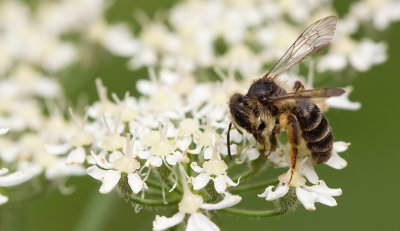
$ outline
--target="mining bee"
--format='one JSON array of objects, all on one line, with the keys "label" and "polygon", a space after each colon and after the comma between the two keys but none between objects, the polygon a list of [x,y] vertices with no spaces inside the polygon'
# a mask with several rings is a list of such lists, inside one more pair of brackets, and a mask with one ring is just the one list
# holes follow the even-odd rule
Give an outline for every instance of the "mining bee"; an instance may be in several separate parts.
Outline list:
[{"label": "mining bee", "polygon": [[325,48],[332,39],[335,31],[337,20],[336,16],[330,16],[319,20],[310,25],[295,41],[288,50],[269,72],[259,79],[253,82],[245,95],[238,93],[233,94],[230,99],[229,104],[231,119],[229,126],[227,136],[228,154],[231,159],[230,146],[230,137],[229,135],[232,124],[240,130],[244,130],[253,135],[256,141],[264,146],[266,152],[267,138],[269,139],[269,151],[266,157],[276,150],[277,144],[277,138],[283,128],[287,131],[288,139],[291,146],[290,151],[290,161],[291,175],[288,185],[291,181],[297,164],[298,149],[304,139],[306,147],[310,152],[314,161],[318,163],[326,162],[330,157],[332,153],[333,139],[332,130],[327,120],[316,104],[312,103],[309,99],[314,98],[324,98],[342,95],[345,91],[341,88],[328,88],[312,89],[306,90],[300,81],[296,81],[293,87],[289,87],[279,80],[279,76],[296,64]]}]

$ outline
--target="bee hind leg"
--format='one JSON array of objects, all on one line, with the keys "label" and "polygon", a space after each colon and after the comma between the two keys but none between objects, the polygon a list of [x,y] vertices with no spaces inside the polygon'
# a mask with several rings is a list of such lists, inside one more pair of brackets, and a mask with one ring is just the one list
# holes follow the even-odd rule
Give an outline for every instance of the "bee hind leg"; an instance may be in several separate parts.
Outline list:
[{"label": "bee hind leg", "polygon": [[287,125],[288,139],[291,146],[290,153],[290,161],[291,175],[289,180],[288,182],[289,186],[293,178],[294,171],[296,170],[297,164],[298,148],[300,140],[300,127],[296,117],[292,114],[287,115]]},{"label": "bee hind leg", "polygon": [[268,159],[268,158],[272,152],[276,151],[277,145],[277,137],[279,136],[281,129],[279,118],[276,118],[275,124],[273,128],[270,136],[269,137],[270,145],[270,149],[267,155],[266,154],[266,159]]}]

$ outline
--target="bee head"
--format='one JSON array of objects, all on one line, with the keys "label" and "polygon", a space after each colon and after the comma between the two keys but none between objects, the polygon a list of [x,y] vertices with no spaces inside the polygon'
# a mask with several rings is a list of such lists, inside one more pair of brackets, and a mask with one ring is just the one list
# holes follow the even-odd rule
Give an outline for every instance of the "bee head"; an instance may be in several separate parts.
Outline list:
[{"label": "bee head", "polygon": [[253,121],[256,116],[254,112],[250,106],[251,105],[250,98],[241,94],[237,93],[230,98],[229,107],[231,116],[234,123],[236,125],[244,129],[249,132],[251,132],[252,131]]},{"label": "bee head", "polygon": [[261,102],[263,105],[267,104],[270,98],[270,97],[274,95],[277,89],[277,87],[275,83],[271,81],[265,81],[264,79],[260,79],[252,84],[249,89],[247,95],[252,98],[256,100]]}]

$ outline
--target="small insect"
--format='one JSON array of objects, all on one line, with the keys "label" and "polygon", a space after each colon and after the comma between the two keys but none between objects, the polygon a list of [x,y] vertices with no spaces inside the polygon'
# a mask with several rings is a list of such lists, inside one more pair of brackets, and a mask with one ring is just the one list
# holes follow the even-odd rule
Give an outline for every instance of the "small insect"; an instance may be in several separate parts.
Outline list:
[{"label": "small insect", "polygon": [[231,159],[230,144],[230,137],[229,135],[232,124],[240,130],[244,130],[253,135],[257,142],[263,145],[265,152],[268,136],[269,142],[269,152],[266,157],[276,150],[277,144],[277,139],[282,129],[286,129],[288,136],[288,140],[291,146],[290,153],[290,160],[291,176],[288,182],[290,185],[297,163],[298,149],[303,139],[314,160],[318,163],[326,162],[330,157],[332,153],[333,137],[331,128],[327,120],[320,110],[317,105],[308,100],[312,98],[325,98],[342,95],[345,91],[340,88],[325,88],[305,90],[303,84],[297,80],[292,88],[279,81],[279,76],[296,64],[325,48],[332,39],[335,31],[337,20],[336,16],[329,16],[313,23],[300,35],[283,56],[268,73],[261,78],[252,83],[246,95],[238,93],[233,94],[230,99],[229,105],[231,117],[227,136],[228,154]]}]

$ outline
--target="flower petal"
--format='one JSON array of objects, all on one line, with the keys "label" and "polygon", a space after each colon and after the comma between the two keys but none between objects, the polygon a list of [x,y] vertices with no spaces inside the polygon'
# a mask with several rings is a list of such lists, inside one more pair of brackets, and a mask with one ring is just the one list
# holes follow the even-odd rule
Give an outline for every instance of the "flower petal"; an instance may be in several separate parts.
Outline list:
[{"label": "flower petal", "polygon": [[201,173],[192,180],[193,189],[196,190],[198,190],[206,186],[209,181],[211,178],[209,174],[205,173]]},{"label": "flower petal", "polygon": [[225,193],[225,195],[224,199],[219,202],[215,204],[204,204],[200,207],[207,210],[216,210],[234,206],[240,202],[242,198],[241,197],[237,195],[233,195],[229,193]]},{"label": "flower petal", "polygon": [[310,192],[300,187],[297,187],[296,190],[296,194],[298,199],[303,205],[307,210],[316,210],[316,208],[314,204],[317,200],[317,196],[318,197],[316,193]]},{"label": "flower petal", "polygon": [[242,141],[243,135],[239,133],[240,132],[236,129],[232,129],[234,130],[231,130],[230,135],[232,141],[236,143],[240,143]]},{"label": "flower petal", "polygon": [[4,176],[0,176],[0,186],[3,187],[9,187],[13,186],[18,185],[31,179],[31,178],[35,175],[27,171],[18,171]]},{"label": "flower petal", "polygon": [[0,171],[0,175],[6,174],[9,170],[6,168],[1,168]]},{"label": "flower petal", "polygon": [[[227,145],[223,143],[222,142],[219,146],[219,150],[218,148],[220,154],[224,155],[228,155],[228,152]],[[231,151],[231,155],[236,155],[237,153],[237,145],[235,144],[231,144],[230,147]]]},{"label": "flower petal", "polygon": [[173,154],[169,155],[166,156],[166,160],[168,164],[172,165],[176,165],[176,163],[182,161],[184,159],[182,153],[178,151],[175,151]]},{"label": "flower petal", "polygon": [[342,109],[353,110],[357,110],[361,108],[361,103],[359,102],[351,102],[348,97],[353,88],[347,86],[346,91],[343,95],[335,97],[328,98],[326,101],[329,107]]},{"label": "flower petal", "polygon": [[130,186],[133,192],[136,194],[142,190],[143,188],[147,189],[147,187],[146,183],[142,180],[138,174],[139,173],[132,173],[128,174],[128,183]]},{"label": "flower petal", "polygon": [[325,164],[335,169],[342,169],[346,167],[347,165],[347,161],[338,155],[336,151],[332,151],[332,156],[323,164]]},{"label": "flower petal", "polygon": [[310,187],[306,186],[308,190],[311,190],[319,194],[323,194],[331,196],[339,196],[342,194],[342,190],[340,188],[334,189],[329,188],[324,181],[320,180],[317,185],[314,185]]},{"label": "flower petal", "polygon": [[180,212],[178,212],[170,218],[168,218],[164,216],[160,216],[156,215],[156,217],[154,221],[153,222],[153,229],[154,231],[158,231],[165,230],[171,227],[175,226],[183,221],[185,214]]},{"label": "flower petal", "polygon": [[150,167],[160,167],[162,165],[162,161],[161,157],[157,156],[151,156],[147,161],[145,165],[145,166]]},{"label": "flower petal", "polygon": [[120,159],[125,155],[123,154],[119,151],[113,151],[109,156],[109,158],[108,158],[110,162],[110,163],[114,163],[116,160]]},{"label": "flower petal", "polygon": [[67,165],[66,162],[66,158],[59,158],[59,159],[55,161],[52,165],[48,166],[45,173],[46,178],[51,180],[62,177],[69,176],[80,176],[85,174],[85,169],[80,165]]},{"label": "flower petal", "polygon": [[[251,148],[247,149],[246,153],[250,161],[255,160],[260,156],[260,153],[258,149],[253,147],[254,148]],[[245,148],[244,150],[246,150]]]},{"label": "flower petal", "polygon": [[102,181],[102,185],[99,190],[99,192],[104,194],[110,192],[117,184],[118,183],[121,176],[120,172],[112,170],[105,170],[101,169],[96,166],[92,166],[87,169],[87,174],[98,180]]},{"label": "flower petal", "polygon": [[211,159],[212,155],[213,152],[212,147],[206,147],[203,151],[204,155],[204,159],[208,160]]},{"label": "flower petal", "polygon": [[189,217],[186,229],[186,231],[218,231],[220,230],[213,222],[209,220],[210,219],[201,213],[194,213]]},{"label": "flower petal", "polygon": [[113,166],[110,162],[109,163],[105,157],[105,152],[100,152],[97,156],[91,149],[91,155],[95,161],[97,165],[101,167],[102,168],[109,169],[113,168]]},{"label": "flower petal", "polygon": [[66,163],[69,164],[83,164],[86,158],[86,153],[83,147],[78,147],[74,149],[68,154],[67,161]]},{"label": "flower petal", "polygon": [[237,182],[238,183],[234,183],[231,178],[227,175],[225,175],[226,183],[227,181],[228,186],[235,186],[239,185],[240,180],[240,176],[239,178]]},{"label": "flower petal", "polygon": [[219,193],[223,193],[226,189],[227,187],[227,183],[224,175],[220,175],[214,178],[210,178],[214,180],[214,184],[215,190]]},{"label": "flower petal", "polygon": [[0,194],[0,205],[4,204],[8,202],[8,197],[4,195]]},{"label": "flower petal", "polygon": [[9,128],[0,128],[0,135],[2,135],[6,134],[9,130]]},{"label": "flower petal", "polygon": [[285,185],[279,184],[276,189],[277,190],[273,191],[272,190],[274,186],[270,186],[265,189],[264,193],[257,195],[260,197],[265,197],[267,201],[268,200],[271,201],[282,197],[287,194],[288,190],[289,192],[289,187],[286,183]]},{"label": "flower petal", "polygon": [[299,165],[298,170],[301,174],[305,176],[311,183],[315,184],[317,183],[319,179],[317,174],[314,168],[312,161],[312,159],[308,157],[305,157],[308,159],[303,159],[303,162]]},{"label": "flower petal", "polygon": [[56,155],[61,155],[67,153],[71,146],[71,145],[67,143],[65,144],[60,144],[46,145],[45,148],[48,153]]},{"label": "flower petal", "polygon": [[317,185],[314,185],[310,187],[305,185],[301,187],[296,188],[296,193],[299,200],[304,206],[306,209],[310,210],[314,210],[316,209],[314,203],[317,202],[330,206],[335,206],[337,205],[336,200],[331,196],[338,196],[342,194],[342,192],[340,188],[336,189],[331,189],[326,186],[325,182],[321,180],[322,181],[319,181]]},{"label": "flower petal", "polygon": [[191,167],[195,172],[200,173],[204,172],[203,168],[197,165],[197,162],[192,162],[190,166],[191,166]]},{"label": "flower petal", "polygon": [[342,141],[336,141],[335,143],[334,141],[333,148],[336,152],[342,152],[347,150],[351,143]]}]

